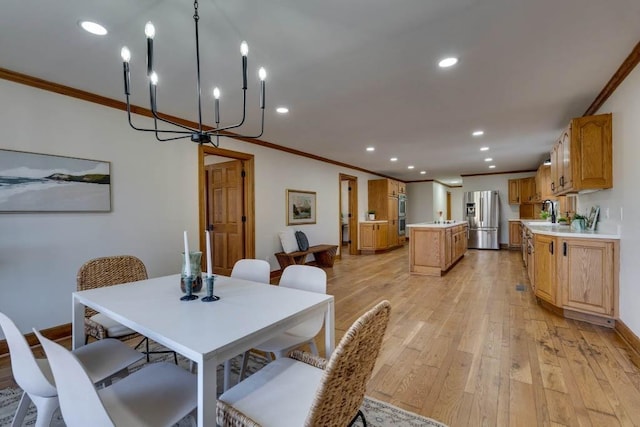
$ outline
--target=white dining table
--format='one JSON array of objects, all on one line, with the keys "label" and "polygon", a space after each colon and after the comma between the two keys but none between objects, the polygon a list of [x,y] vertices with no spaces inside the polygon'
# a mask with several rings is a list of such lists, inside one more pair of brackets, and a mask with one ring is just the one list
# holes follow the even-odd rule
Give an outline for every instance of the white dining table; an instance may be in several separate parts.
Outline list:
[{"label": "white dining table", "polygon": [[[197,364],[198,407],[197,412],[197,423],[199,427],[216,425],[215,414],[216,409],[217,365],[266,341],[318,313],[325,313],[325,346],[327,359],[335,347],[334,316],[334,299],[332,295],[314,293],[222,276],[216,276],[214,294],[220,297],[220,301],[204,302],[199,299],[191,301],[181,301],[180,274],[129,283],[76,292],[72,295],[73,307],[72,333],[74,350],[84,344],[84,308],[89,307],[106,315],[125,326],[184,356]],[[199,297],[205,296],[204,292],[198,292]]]}]

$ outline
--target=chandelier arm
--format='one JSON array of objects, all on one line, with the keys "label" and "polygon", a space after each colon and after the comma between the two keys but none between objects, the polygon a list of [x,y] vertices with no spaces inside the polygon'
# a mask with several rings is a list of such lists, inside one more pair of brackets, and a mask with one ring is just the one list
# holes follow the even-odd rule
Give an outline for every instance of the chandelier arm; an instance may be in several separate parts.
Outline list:
[{"label": "chandelier arm", "polygon": [[215,133],[226,130],[240,127],[244,124],[246,117],[246,98],[247,100],[246,92],[246,88],[243,88],[243,109],[242,118],[240,122],[234,125],[231,125],[222,127],[218,127],[209,131],[205,132],[206,133],[210,135],[212,135]]},{"label": "chandelier arm", "polygon": [[171,133],[175,134],[178,133],[187,134],[181,138],[188,137],[191,132],[184,131],[168,130],[157,129],[157,125],[155,129],[145,128],[138,127],[133,124],[132,119],[131,109],[130,107],[129,96],[127,96],[127,101],[126,103],[127,107],[128,123],[134,130],[147,132],[162,133]]},{"label": "chandelier arm", "polygon": [[252,139],[256,138],[260,138],[263,135],[264,131],[264,109],[262,109],[261,132],[257,135],[227,135],[230,137],[251,138]]},{"label": "chandelier arm", "polygon": [[[149,85],[150,93],[150,100],[151,110],[154,120],[159,120],[165,123],[184,129],[189,132],[179,131],[173,131],[176,133],[190,133],[197,132],[197,129],[177,123],[159,116],[157,110],[157,86],[150,83]],[[167,132],[172,132],[171,130]]]}]

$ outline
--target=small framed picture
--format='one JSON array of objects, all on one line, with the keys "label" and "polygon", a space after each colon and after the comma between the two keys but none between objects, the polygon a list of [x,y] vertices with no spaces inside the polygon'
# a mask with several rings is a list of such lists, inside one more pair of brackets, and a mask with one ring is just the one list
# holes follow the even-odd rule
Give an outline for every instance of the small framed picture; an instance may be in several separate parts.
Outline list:
[{"label": "small framed picture", "polygon": [[316,214],[317,210],[316,203],[316,192],[286,189],[287,225],[310,224],[316,224]]},{"label": "small framed picture", "polygon": [[599,206],[594,206],[596,207],[592,207],[588,215],[586,228],[589,230],[593,231],[595,230],[598,219],[600,209]]}]

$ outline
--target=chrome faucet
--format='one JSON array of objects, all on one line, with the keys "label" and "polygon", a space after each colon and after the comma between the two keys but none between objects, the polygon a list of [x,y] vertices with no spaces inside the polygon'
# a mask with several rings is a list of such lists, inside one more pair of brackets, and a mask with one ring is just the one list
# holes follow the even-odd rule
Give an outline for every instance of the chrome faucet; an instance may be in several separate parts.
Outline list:
[{"label": "chrome faucet", "polygon": [[551,223],[556,223],[556,217],[555,206],[555,202],[552,200],[548,199],[543,201],[543,207],[548,203],[550,206]]}]

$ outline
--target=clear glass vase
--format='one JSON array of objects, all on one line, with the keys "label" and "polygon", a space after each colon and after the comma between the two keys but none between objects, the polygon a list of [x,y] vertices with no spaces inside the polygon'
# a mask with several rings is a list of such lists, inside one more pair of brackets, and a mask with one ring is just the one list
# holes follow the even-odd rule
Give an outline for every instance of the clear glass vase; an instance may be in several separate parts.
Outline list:
[{"label": "clear glass vase", "polygon": [[[192,292],[199,292],[202,288],[203,284],[201,274],[201,266],[202,252],[198,251],[190,251],[189,256],[190,260],[190,264],[192,279]],[[182,266],[180,286],[182,291],[186,293],[185,283],[186,271],[185,257],[184,252],[181,253],[182,259]]]}]

